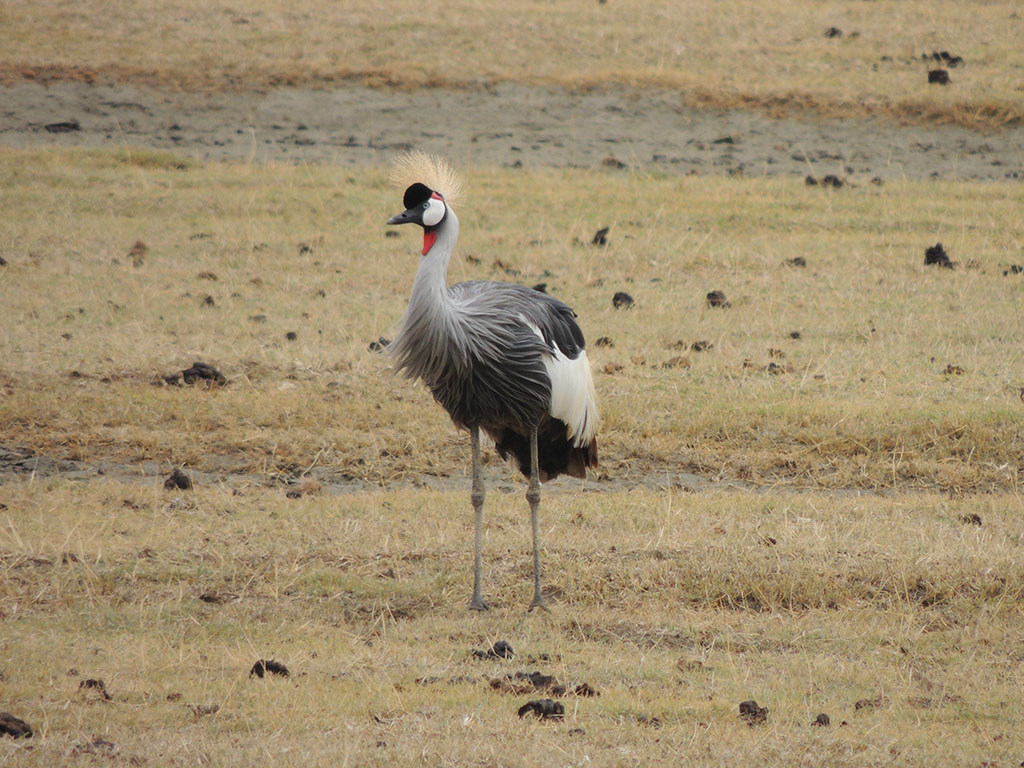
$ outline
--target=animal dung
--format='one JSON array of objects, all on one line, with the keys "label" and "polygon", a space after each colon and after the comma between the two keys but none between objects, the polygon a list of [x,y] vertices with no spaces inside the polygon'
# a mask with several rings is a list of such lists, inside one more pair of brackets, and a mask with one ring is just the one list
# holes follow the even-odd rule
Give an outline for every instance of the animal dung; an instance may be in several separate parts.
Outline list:
[{"label": "animal dung", "polygon": [[111,700],[111,696],[108,692],[102,679],[87,679],[80,681],[79,690],[93,690],[97,692],[103,700]]},{"label": "animal dung", "polygon": [[675,356],[661,364],[661,369],[682,368],[687,368],[691,367],[691,363],[688,357],[684,356]]},{"label": "animal dung", "polygon": [[820,186],[838,189],[843,187],[845,182],[834,174],[828,174],[821,179],[820,181],[811,175],[805,176],[805,186]]},{"label": "animal dung", "polygon": [[31,738],[34,732],[30,725],[25,721],[7,712],[0,712],[0,735],[9,736],[15,739],[22,738]]},{"label": "animal dung", "polygon": [[384,337],[380,337],[375,341],[371,341],[368,347],[369,351],[374,352],[382,352],[386,347],[390,345],[391,341]]},{"label": "animal dung", "polygon": [[944,64],[950,68],[954,68],[965,63],[963,58],[957,55],[953,55],[949,51],[944,50],[939,52],[926,53],[922,54],[923,61],[933,61]]},{"label": "animal dung", "polygon": [[164,377],[164,382],[170,385],[180,386],[182,381],[186,384],[190,385],[201,383],[209,386],[226,384],[226,378],[214,367],[205,363],[197,361],[189,368],[184,370],[179,374],[174,374]]},{"label": "animal dung", "polygon": [[819,713],[811,724],[812,726],[826,727],[830,725],[830,718],[828,714],[824,713]]},{"label": "animal dung", "polygon": [[843,36],[843,30],[833,26],[828,28],[825,32],[825,38],[835,38]]},{"label": "animal dung", "polygon": [[948,70],[943,69],[928,70],[928,84],[935,84],[946,85],[951,82]]},{"label": "animal dung", "polygon": [[607,245],[607,237],[610,227],[602,227],[596,231],[591,241],[593,245],[602,246],[602,247]]},{"label": "animal dung", "polygon": [[960,366],[949,363],[943,371],[943,375],[962,375],[965,373],[965,369]]},{"label": "animal dung", "polygon": [[1024,266],[1015,264],[1011,265],[1002,273],[1004,277],[1013,274],[1015,275],[1024,273]]},{"label": "animal dung", "polygon": [[44,126],[44,129],[49,133],[59,133],[76,132],[81,130],[80,122],[76,119],[71,120],[51,123]]},{"label": "animal dung", "polygon": [[164,482],[164,488],[170,490],[191,490],[193,487],[193,482],[190,476],[184,472],[180,468],[176,468],[172,473]]},{"label": "animal dung", "polygon": [[806,267],[807,263],[805,258],[801,256],[790,258],[784,260],[784,265],[790,267],[797,267],[802,268]]},{"label": "animal dung", "polygon": [[730,302],[726,298],[724,292],[720,290],[712,290],[706,294],[706,299],[708,306],[713,308],[716,307],[727,308],[731,306]]},{"label": "animal dung", "polygon": [[293,331],[288,331],[285,336],[288,341],[293,341],[297,340],[297,332]]},{"label": "animal dung", "polygon": [[982,518],[976,513],[961,515],[959,521],[966,525],[982,526]]},{"label": "animal dung", "polygon": [[519,708],[518,713],[519,718],[523,718],[527,714],[536,714],[541,720],[554,719],[562,719],[564,716],[564,706],[559,702],[549,699],[531,700]]},{"label": "animal dung", "polygon": [[262,678],[267,674],[272,674],[285,677],[289,676],[289,670],[283,663],[273,660],[266,660],[260,659],[250,669],[249,676]]},{"label": "animal dung", "polygon": [[141,240],[137,240],[133,245],[128,254],[132,261],[133,266],[138,267],[143,265],[145,256],[148,251],[147,245]]},{"label": "animal dung", "polygon": [[877,707],[882,704],[882,699],[880,698],[868,699],[861,699],[855,702],[855,710],[867,709]]},{"label": "animal dung", "polygon": [[690,345],[690,349],[694,352],[703,352],[712,350],[714,347],[713,343],[706,340],[699,340],[694,342]]},{"label": "animal dung", "polygon": [[941,242],[927,248],[926,247],[924,264],[928,266],[938,266],[950,269],[954,269],[954,264],[950,259]]},{"label": "animal dung", "polygon": [[755,700],[747,700],[739,703],[739,715],[749,726],[762,725],[767,722],[768,708],[759,706]]},{"label": "animal dung", "polygon": [[202,300],[200,306],[203,307],[216,307],[216,302],[212,295],[206,295]]},{"label": "animal dung", "polygon": [[606,347],[610,348],[614,347],[614,342],[611,338],[606,336],[603,336],[598,338],[595,342],[595,346],[600,347]]},{"label": "animal dung", "polygon": [[625,292],[619,291],[614,294],[612,298],[613,307],[617,309],[630,308],[634,305],[634,300],[632,296]]},{"label": "animal dung", "polygon": [[474,657],[482,659],[510,659],[515,655],[512,647],[507,641],[501,640],[494,643],[491,648],[484,650],[474,650],[472,653]]}]

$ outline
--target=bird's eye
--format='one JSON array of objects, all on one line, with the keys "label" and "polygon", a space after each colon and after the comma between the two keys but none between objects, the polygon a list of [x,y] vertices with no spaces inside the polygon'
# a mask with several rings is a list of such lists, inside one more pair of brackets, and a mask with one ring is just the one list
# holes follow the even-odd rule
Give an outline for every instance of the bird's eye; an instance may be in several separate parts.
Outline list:
[{"label": "bird's eye", "polygon": [[422,222],[424,226],[435,226],[439,224],[445,216],[446,208],[444,202],[439,199],[431,199],[424,204],[424,209],[422,215]]}]

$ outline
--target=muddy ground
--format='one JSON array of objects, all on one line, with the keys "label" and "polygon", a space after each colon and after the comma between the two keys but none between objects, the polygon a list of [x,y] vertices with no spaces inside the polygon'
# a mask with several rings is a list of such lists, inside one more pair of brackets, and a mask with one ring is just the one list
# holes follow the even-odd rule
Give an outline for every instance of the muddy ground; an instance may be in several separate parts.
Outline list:
[{"label": "muddy ground", "polygon": [[481,89],[396,91],[349,84],[329,90],[278,87],[267,92],[196,93],[159,91],[126,84],[26,83],[0,87],[0,145],[19,147],[77,146],[90,147],[144,147],[170,150],[181,155],[232,162],[312,162],[345,166],[386,165],[396,151],[412,147],[445,154],[462,166],[474,164],[532,168],[608,165],[674,173],[742,173],[746,175],[833,175],[853,181],[932,178],[986,180],[1024,178],[1024,126],[987,135],[952,126],[902,126],[879,118],[838,121],[807,119],[772,119],[747,111],[696,110],[684,106],[678,93],[617,91],[583,94],[510,84]]}]

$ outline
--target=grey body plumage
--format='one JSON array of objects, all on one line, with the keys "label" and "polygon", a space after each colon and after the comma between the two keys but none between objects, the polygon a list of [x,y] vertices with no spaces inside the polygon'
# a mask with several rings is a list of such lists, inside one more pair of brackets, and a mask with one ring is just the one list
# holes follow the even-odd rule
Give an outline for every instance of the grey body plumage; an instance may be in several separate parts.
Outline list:
[{"label": "grey body plumage", "polygon": [[490,435],[502,457],[514,459],[531,483],[528,491],[534,528],[535,595],[531,607],[544,606],[540,588],[536,514],[540,496],[540,481],[565,473],[582,478],[597,461],[596,435],[598,416],[584,339],[572,310],[559,300],[524,286],[499,282],[471,281],[447,286],[447,267],[459,232],[459,220],[440,194],[422,184],[414,184],[405,192],[406,211],[388,221],[392,224],[417,223],[424,227],[424,249],[407,308],[389,352],[395,359],[396,368],[408,377],[422,380],[458,427],[470,430],[473,447],[473,501],[477,524],[473,609],[486,609],[479,587],[480,533],[483,497],[478,430]]}]

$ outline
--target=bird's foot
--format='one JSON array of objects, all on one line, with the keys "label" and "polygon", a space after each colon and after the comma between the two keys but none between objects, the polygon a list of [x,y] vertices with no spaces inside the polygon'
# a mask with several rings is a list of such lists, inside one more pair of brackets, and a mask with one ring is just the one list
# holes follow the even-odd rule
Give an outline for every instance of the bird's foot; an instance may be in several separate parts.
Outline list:
[{"label": "bird's foot", "polygon": [[475,596],[472,600],[469,609],[472,611],[478,611],[482,612],[487,611],[491,608],[489,606],[480,596]]},{"label": "bird's foot", "polygon": [[532,612],[536,609],[540,609],[545,612],[549,612],[549,608],[546,602],[538,592],[534,597],[528,609],[528,612]]}]

